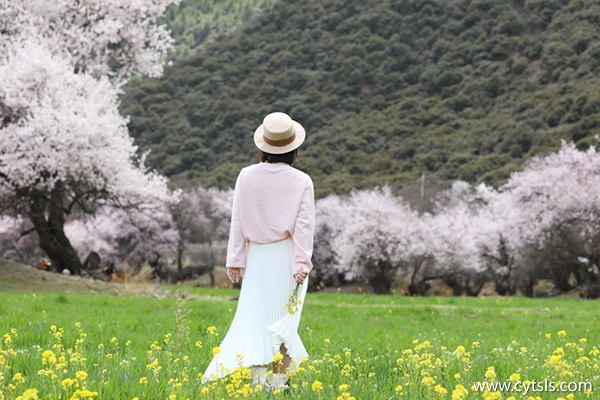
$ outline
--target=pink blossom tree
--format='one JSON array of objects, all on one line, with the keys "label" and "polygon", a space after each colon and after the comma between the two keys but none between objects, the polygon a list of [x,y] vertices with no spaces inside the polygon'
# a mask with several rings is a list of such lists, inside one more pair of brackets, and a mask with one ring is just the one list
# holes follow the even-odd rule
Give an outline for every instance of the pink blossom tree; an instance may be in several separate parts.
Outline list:
[{"label": "pink blossom tree", "polygon": [[333,247],[339,258],[335,268],[349,280],[360,279],[367,281],[373,288],[376,293],[389,293],[396,277],[402,272],[411,275],[411,283],[416,283],[416,278],[429,255],[423,239],[424,228],[418,215],[403,200],[392,195],[391,190],[386,188],[352,192],[344,201],[343,207],[348,207],[344,215],[351,216],[345,221],[345,225],[333,241]]},{"label": "pink blossom tree", "polygon": [[501,295],[511,295],[517,292],[517,278],[519,263],[525,243],[522,214],[509,192],[502,192],[492,191],[485,207],[481,208],[474,218],[474,225],[480,256],[487,270],[494,282],[496,292]]},{"label": "pink blossom tree", "polygon": [[[585,254],[571,254],[572,261],[564,268],[571,268],[584,295],[594,297],[600,296],[600,275],[597,270],[600,265],[600,193],[596,189],[600,183],[600,154],[595,146],[585,150],[578,150],[573,143],[563,143],[560,151],[532,160],[523,171],[513,173],[506,185],[501,188],[511,199],[514,210],[518,210],[523,240],[541,246],[551,243],[556,247],[556,239],[560,234],[576,235],[582,246],[581,251]],[[580,258],[587,259],[587,263],[575,262]]]},{"label": "pink blossom tree", "polygon": [[183,269],[182,259],[187,245],[194,244],[207,244],[209,251],[209,258],[203,266],[196,267],[211,273],[212,280],[212,270],[216,263],[215,244],[227,240],[228,236],[231,216],[231,206],[233,199],[233,190],[224,191],[215,188],[191,187],[182,190],[180,201],[172,206],[172,212],[179,235],[177,250],[177,263],[180,276]]},{"label": "pink blossom tree", "polygon": [[441,193],[436,199],[434,206],[434,213],[428,224],[430,238],[429,245],[437,266],[437,273],[452,289],[456,295],[465,293],[469,295],[477,295],[481,289],[487,278],[484,261],[480,256],[479,249],[480,238],[477,226],[479,214],[486,207],[492,190],[484,185],[474,187],[464,181],[458,181],[453,183],[451,188]]},{"label": "pink blossom tree", "polygon": [[65,226],[65,232],[81,258],[88,256],[92,252],[98,253],[104,262],[114,264],[125,263],[136,270],[140,268],[142,263],[156,259],[166,252],[174,252],[179,236],[168,207],[164,202],[142,204],[136,208],[128,209],[105,207],[98,209],[94,215],[84,215],[79,218],[68,221]]},{"label": "pink blossom tree", "polygon": [[0,0],[0,29],[2,33],[0,44],[0,199],[4,208],[29,217],[38,236],[41,247],[57,266],[78,274],[82,265],[77,253],[64,232],[65,217],[76,211],[91,212],[99,205],[134,207],[149,201],[167,201],[172,198],[164,178],[148,170],[128,134],[127,120],[118,113],[118,96],[120,87],[133,75],[145,74],[155,76],[162,72],[161,65],[170,41],[166,31],[155,23],[171,0],[143,0],[134,2],[106,1],[73,2],[65,0],[48,2],[29,0],[19,2]]},{"label": "pink blossom tree", "polygon": [[32,233],[31,225],[29,221],[19,216],[15,217],[7,216],[0,216],[0,257],[27,264],[34,265],[42,256],[37,239]]},{"label": "pink blossom tree", "polygon": [[351,209],[343,198],[337,195],[330,195],[322,199],[318,199],[315,206],[316,218],[315,237],[313,253],[313,262],[316,275],[312,274],[311,280],[316,281],[319,286],[328,286],[326,285],[340,286],[343,279],[343,274],[335,267],[339,265],[339,257],[334,246],[334,241],[341,233],[346,226],[348,221],[352,218]]},{"label": "pink blossom tree", "polygon": [[68,63],[72,73],[85,73],[95,78],[108,78],[117,87],[124,85],[132,76],[141,75],[157,77],[162,74],[164,61],[171,44],[172,39],[164,26],[156,23],[169,5],[179,0],[141,0],[124,2],[120,0],[91,0],[85,1],[59,0],[48,1],[30,0],[0,0],[0,27],[3,39],[0,43],[0,54],[5,54],[17,44],[32,41],[38,42],[51,54]]}]

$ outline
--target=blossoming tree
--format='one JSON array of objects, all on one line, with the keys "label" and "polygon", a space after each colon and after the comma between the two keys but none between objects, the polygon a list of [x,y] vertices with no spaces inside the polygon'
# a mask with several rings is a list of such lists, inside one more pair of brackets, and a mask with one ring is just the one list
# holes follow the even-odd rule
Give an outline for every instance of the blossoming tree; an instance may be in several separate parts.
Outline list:
[{"label": "blossoming tree", "polygon": [[485,264],[480,256],[479,244],[481,239],[479,233],[481,221],[478,217],[487,204],[491,189],[484,185],[474,187],[464,181],[458,181],[453,183],[452,187],[438,195],[435,202],[434,213],[428,224],[430,240],[429,245],[437,266],[437,273],[452,289],[456,295],[465,293],[469,295],[477,295],[483,286],[487,278]]},{"label": "blossoming tree", "polygon": [[31,232],[30,222],[20,217],[0,216],[0,257],[23,263],[34,263],[36,259],[40,259],[43,255],[40,249],[37,239]]},{"label": "blossoming tree", "polygon": [[[584,254],[572,254],[572,260],[564,268],[571,268],[582,291],[583,296],[600,297],[600,274],[598,270],[600,263],[600,194],[597,189],[600,184],[600,154],[595,146],[584,151],[577,149],[573,143],[564,143],[559,151],[543,157],[536,158],[522,171],[513,173],[505,186],[501,188],[504,193],[509,194],[514,205],[510,209],[517,210],[521,221],[518,225],[521,229],[524,240],[542,246],[552,243],[555,248],[557,236],[564,233],[568,237],[576,234]],[[581,258],[588,262],[577,262]]]},{"label": "blossoming tree", "polygon": [[114,264],[125,263],[138,271],[143,263],[147,261],[151,262],[157,259],[166,252],[173,252],[180,236],[175,226],[168,206],[161,202],[140,204],[137,208],[127,209],[122,209],[111,207],[100,207],[93,216],[84,216],[68,221],[65,225],[65,233],[82,259],[92,252],[97,252],[105,264],[110,263]]},{"label": "blossoming tree", "polygon": [[353,192],[345,200],[343,207],[348,207],[346,214],[353,216],[346,219],[346,224],[333,240],[333,246],[338,257],[335,268],[350,280],[358,278],[366,280],[373,288],[376,293],[388,293],[395,279],[401,270],[409,273],[413,284],[428,256],[428,252],[422,235],[425,231],[418,214],[399,198],[393,196],[390,189],[386,188]]},{"label": "blossoming tree", "polygon": [[315,273],[312,274],[312,279],[316,280],[319,286],[324,285],[340,286],[344,277],[342,273],[334,266],[338,265],[339,256],[334,246],[334,239],[341,234],[342,230],[346,227],[347,221],[352,218],[351,209],[344,200],[340,196],[332,194],[324,198],[317,200],[315,208],[316,214],[315,239],[313,253],[313,261]]},{"label": "blossoming tree", "polygon": [[179,273],[183,270],[182,260],[186,245],[191,244],[207,244],[209,252],[209,258],[207,267],[211,268],[216,264],[216,259],[214,246],[216,242],[227,240],[231,216],[231,206],[233,199],[233,190],[223,191],[215,188],[191,187],[182,190],[179,202],[172,207],[172,214],[179,233],[179,239],[177,249],[177,262]]},{"label": "blossoming tree", "polygon": [[173,0],[142,0],[134,2],[123,2],[116,0],[77,2],[62,0],[47,2],[32,0],[14,1],[0,0],[0,146],[0,199],[4,208],[29,217],[39,238],[40,246],[59,269],[66,268],[77,274],[81,269],[81,261],[64,232],[65,217],[77,211],[92,212],[99,205],[134,207],[149,201],[166,201],[172,197],[162,177],[146,169],[128,133],[125,118],[118,113],[118,96],[120,88],[132,76],[142,74],[157,76],[162,72],[161,65],[170,41],[168,33],[155,22]]}]

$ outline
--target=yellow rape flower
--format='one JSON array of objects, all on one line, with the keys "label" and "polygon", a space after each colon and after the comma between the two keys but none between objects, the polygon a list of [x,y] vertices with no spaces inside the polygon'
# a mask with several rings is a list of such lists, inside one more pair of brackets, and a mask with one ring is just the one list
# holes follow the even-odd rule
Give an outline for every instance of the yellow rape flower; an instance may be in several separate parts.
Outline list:
[{"label": "yellow rape flower", "polygon": [[21,373],[16,373],[13,377],[13,381],[18,383],[22,383],[26,380],[25,379]]},{"label": "yellow rape flower", "polygon": [[323,386],[322,382],[316,380],[312,383],[311,390],[318,393],[319,392],[323,390]]},{"label": "yellow rape flower", "polygon": [[447,389],[446,389],[442,386],[438,384],[434,387],[434,391],[437,395],[441,397],[446,395],[448,393]]},{"label": "yellow rape flower", "polygon": [[521,381],[521,377],[519,373],[514,373],[510,375],[509,379],[513,382],[517,382]]},{"label": "yellow rape flower", "polygon": [[54,364],[57,362],[57,358],[53,351],[51,350],[45,350],[42,354],[42,363],[45,364]]},{"label": "yellow rape flower", "polygon": [[466,398],[468,394],[468,390],[461,384],[457,384],[454,389],[452,393],[452,400],[462,400]]},{"label": "yellow rape flower", "polygon": [[67,389],[71,387],[75,382],[74,380],[70,378],[65,378],[67,379],[62,380],[61,384],[64,389]]},{"label": "yellow rape flower", "polygon": [[495,379],[496,377],[496,375],[495,370],[493,366],[490,366],[485,373],[485,377],[488,379]]},{"label": "yellow rape flower", "polygon": [[402,394],[403,392],[403,386],[401,385],[397,385],[399,386],[396,386],[395,390],[397,394]]},{"label": "yellow rape flower", "polygon": [[214,326],[209,326],[206,330],[207,333],[212,336],[218,336],[219,334],[216,327]]},{"label": "yellow rape flower", "polygon": [[18,397],[18,399],[23,400],[39,400],[38,393],[38,389],[29,388],[24,391],[22,395]]},{"label": "yellow rape flower", "polygon": [[435,380],[431,377],[427,376],[428,377],[424,377],[421,382],[422,382],[423,385],[430,387],[434,385],[435,384]]},{"label": "yellow rape flower", "polygon": [[88,375],[85,371],[80,371],[82,370],[75,372],[75,377],[78,379],[83,381],[83,380],[87,379]]},{"label": "yellow rape flower", "polygon": [[415,350],[418,351],[429,348],[431,347],[431,343],[428,341],[424,341],[424,342],[415,346]]},{"label": "yellow rape flower", "polygon": [[212,349],[213,356],[215,356],[221,353],[221,351],[220,347],[217,346]]},{"label": "yellow rape flower", "polygon": [[273,363],[279,363],[283,359],[283,355],[280,353],[276,353],[273,357]]},{"label": "yellow rape flower", "polygon": [[502,398],[502,394],[499,392],[490,392],[483,395],[484,400],[501,400]]},{"label": "yellow rape flower", "polygon": [[557,332],[557,336],[560,338],[565,338],[567,334],[568,333],[564,330],[562,330]]}]

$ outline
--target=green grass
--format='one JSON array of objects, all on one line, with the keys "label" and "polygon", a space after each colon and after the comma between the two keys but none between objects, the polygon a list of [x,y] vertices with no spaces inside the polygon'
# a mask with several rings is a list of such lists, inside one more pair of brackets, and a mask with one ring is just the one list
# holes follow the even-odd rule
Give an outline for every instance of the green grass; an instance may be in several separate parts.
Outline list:
[{"label": "green grass", "polygon": [[[529,398],[516,392],[498,397],[472,392],[471,386],[474,381],[508,381],[512,374],[519,373],[521,380],[588,381],[598,383],[600,376],[599,326],[600,303],[573,299],[479,298],[415,298],[411,297],[309,293],[303,313],[300,334],[311,357],[291,379],[292,389],[282,394],[264,392],[250,395],[254,398],[333,398],[382,399],[402,398],[413,399],[439,398],[450,399],[458,383],[469,390],[468,398]],[[229,289],[187,289],[184,300],[168,297],[123,297],[95,294],[28,293],[0,292],[0,398],[14,399],[28,388],[35,388],[42,399],[85,398],[84,388],[97,393],[93,399],[166,399],[227,398],[240,394],[246,381],[228,380],[201,386],[198,376],[210,361],[212,350],[224,335],[235,311],[237,291]],[[566,398],[567,393],[539,393],[532,393],[544,399]],[[43,363],[42,354],[50,349],[58,359],[55,363]],[[574,399],[595,398],[599,395],[573,392]],[[207,333],[208,326],[215,326],[220,334],[217,338]],[[493,367],[496,378],[484,377],[489,367]],[[323,383],[322,391],[313,391],[314,381]],[[73,384],[65,389],[61,383],[66,379],[73,379]],[[88,374],[85,379],[76,379],[77,370]],[[61,354],[65,356],[64,364],[57,369]],[[465,356],[459,354],[458,346],[464,346]],[[566,331],[563,338],[558,331]]]}]

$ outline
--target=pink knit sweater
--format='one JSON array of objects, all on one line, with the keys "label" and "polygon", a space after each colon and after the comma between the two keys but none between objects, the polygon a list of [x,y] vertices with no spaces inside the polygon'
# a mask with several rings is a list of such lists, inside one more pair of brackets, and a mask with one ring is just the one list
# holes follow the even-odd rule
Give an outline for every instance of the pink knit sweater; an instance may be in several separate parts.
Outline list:
[{"label": "pink knit sweater", "polygon": [[291,236],[295,244],[292,265],[292,276],[303,269],[309,272],[312,268],[311,258],[313,249],[313,240],[315,223],[314,192],[312,180],[308,175],[284,163],[273,164],[262,162],[242,169],[237,179],[234,194],[231,225],[228,246],[226,266],[245,268],[247,242],[266,243],[278,241]]}]

